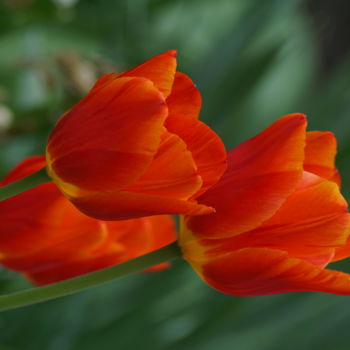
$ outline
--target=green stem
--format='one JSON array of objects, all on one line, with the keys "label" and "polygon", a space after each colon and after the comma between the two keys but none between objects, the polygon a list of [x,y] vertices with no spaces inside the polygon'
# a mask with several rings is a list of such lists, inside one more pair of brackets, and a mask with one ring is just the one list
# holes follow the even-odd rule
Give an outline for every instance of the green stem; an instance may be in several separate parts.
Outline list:
[{"label": "green stem", "polygon": [[90,287],[102,284],[127,275],[131,274],[172,259],[181,257],[181,252],[177,242],[171,244],[160,249],[132,260],[91,273],[43,287],[33,288],[22,291],[0,296],[0,311],[12,309],[33,304],[42,302],[64,296],[86,289]]},{"label": "green stem", "polygon": [[27,190],[51,180],[47,174],[46,169],[42,169],[30,175],[8,185],[0,187],[0,201],[8,198]]}]

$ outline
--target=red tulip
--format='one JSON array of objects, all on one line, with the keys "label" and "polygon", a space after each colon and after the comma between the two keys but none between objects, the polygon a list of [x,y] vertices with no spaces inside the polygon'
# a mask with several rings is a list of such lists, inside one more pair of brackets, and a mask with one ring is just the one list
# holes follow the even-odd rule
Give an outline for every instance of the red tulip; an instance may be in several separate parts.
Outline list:
[{"label": "red tulip", "polygon": [[[0,202],[0,263],[6,267],[20,272],[36,284],[41,285],[52,283],[90,272],[128,260],[147,253],[171,243],[176,240],[176,234],[173,219],[167,215],[121,221],[106,222],[94,219],[84,215],[73,206],[60,192],[53,182],[48,182]],[[32,173],[45,166],[45,156],[34,156],[23,161],[12,171],[6,177],[0,185],[8,184]],[[151,270],[163,269],[167,263],[151,268]]]},{"label": "red tulip", "polygon": [[49,139],[47,147],[47,155],[48,173],[63,193],[80,210],[90,216],[104,220],[115,220],[162,214],[178,214],[199,215],[211,213],[214,209],[198,202],[194,199],[218,181],[226,167],[226,152],[220,138],[207,126],[197,119],[201,104],[201,97],[193,83],[185,74],[176,72],[176,51],[168,51],[147,61],[133,69],[120,74],[110,74],[103,76],[80,102],[60,118]]},{"label": "red tulip", "polygon": [[228,153],[228,169],[218,183],[197,199],[202,203],[215,208],[216,213],[200,217],[185,216],[180,241],[184,256],[203,279],[214,288],[229,294],[241,296],[249,296],[298,291],[318,291],[339,294],[350,294],[350,275],[325,268],[329,263],[350,256],[350,244],[348,240],[350,229],[350,221],[346,202],[339,190],[339,177],[334,165],[334,159],[336,151],[336,140],[331,132],[305,132],[306,120],[303,115],[293,114],[282,118],[256,136],[240,145]]}]

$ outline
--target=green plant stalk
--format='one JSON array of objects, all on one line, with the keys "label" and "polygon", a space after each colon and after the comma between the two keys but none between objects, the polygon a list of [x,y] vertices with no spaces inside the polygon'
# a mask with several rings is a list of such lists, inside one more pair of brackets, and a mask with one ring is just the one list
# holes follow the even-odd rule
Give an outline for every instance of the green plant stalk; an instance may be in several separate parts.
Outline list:
[{"label": "green plant stalk", "polygon": [[42,169],[30,175],[8,185],[0,187],[0,201],[9,198],[27,190],[51,180],[47,174],[46,169]]},{"label": "green plant stalk", "polygon": [[8,310],[42,302],[64,296],[96,286],[111,281],[156,265],[182,256],[181,251],[177,243],[175,242],[162,248],[132,260],[116,265],[91,273],[42,287],[32,288],[10,294],[0,296],[0,311]]}]

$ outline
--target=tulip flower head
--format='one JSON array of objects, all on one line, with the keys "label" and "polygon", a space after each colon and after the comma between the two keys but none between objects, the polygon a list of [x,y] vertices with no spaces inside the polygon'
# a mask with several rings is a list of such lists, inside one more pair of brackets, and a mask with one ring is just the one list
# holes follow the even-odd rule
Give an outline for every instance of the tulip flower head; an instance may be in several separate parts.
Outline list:
[{"label": "tulip flower head", "polygon": [[[94,219],[83,214],[79,211],[63,196],[54,183],[48,182],[6,200],[0,202],[0,263],[8,268],[19,272],[36,284],[43,285],[67,279],[123,262],[160,248],[176,240],[176,234],[172,217],[167,215],[157,216],[120,221],[107,222]],[[12,171],[6,176],[1,185],[5,185],[31,174],[45,165],[45,156],[34,156],[23,161]],[[148,271],[158,270],[168,267],[166,263],[148,269]]]},{"label": "tulip flower head", "polygon": [[185,74],[176,72],[176,51],[168,51],[130,70],[120,74],[108,74],[102,77],[80,102],[60,118],[49,138],[46,155],[48,174],[68,199],[80,210],[90,216],[104,220],[116,220],[161,214],[177,214],[200,215],[211,213],[215,209],[194,200],[219,180],[226,168],[226,151],[219,137],[207,126],[197,119],[201,104],[201,97],[193,83]]},{"label": "tulip flower head", "polygon": [[222,179],[197,199],[202,203],[215,208],[217,212],[201,217],[185,216],[179,242],[185,258],[208,284],[225,293],[240,296],[249,296],[298,291],[319,291],[340,294],[350,294],[350,275],[324,268],[330,263],[350,256],[350,220],[346,202],[339,190],[340,179],[334,164],[336,149],[336,141],[331,132],[306,132],[306,119],[302,114],[284,116],[261,133],[238,146],[228,153],[228,167]]}]

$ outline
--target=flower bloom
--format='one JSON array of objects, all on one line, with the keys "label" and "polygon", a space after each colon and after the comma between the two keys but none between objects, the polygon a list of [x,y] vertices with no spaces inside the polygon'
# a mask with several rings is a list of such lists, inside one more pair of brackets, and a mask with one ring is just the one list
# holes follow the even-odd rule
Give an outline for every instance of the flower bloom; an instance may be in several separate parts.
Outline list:
[{"label": "flower bloom", "polygon": [[151,59],[132,69],[120,74],[109,74],[102,76],[87,95],[76,105],[60,118],[49,138],[46,155],[48,174],[68,199],[80,210],[90,216],[103,220],[119,220],[159,214],[178,214],[199,215],[211,213],[214,209],[198,202],[194,199],[216,183],[226,169],[226,151],[219,137],[207,126],[197,119],[201,105],[201,97],[193,83],[185,74],[176,72],[176,51],[168,51]]},{"label": "flower bloom", "polygon": [[[176,240],[176,234],[172,217],[167,215],[157,216],[120,221],[105,222],[88,217],[81,213],[66,199],[52,182],[47,182],[6,200],[0,202],[0,263],[6,267],[22,273],[35,284],[44,285],[70,278],[129,260],[169,244]],[[8,184],[32,173],[45,166],[45,156],[34,156],[23,161],[13,170],[8,174],[0,185]],[[155,266],[147,270],[157,270],[167,267],[167,263]]]},{"label": "flower bloom", "polygon": [[241,296],[249,296],[298,291],[318,291],[339,294],[350,294],[350,275],[324,268],[330,263],[350,256],[350,243],[348,239],[350,231],[350,225],[346,202],[339,191],[339,176],[333,163],[336,151],[336,140],[331,132],[305,132],[306,124],[305,116],[298,114],[283,117],[259,134],[240,145],[228,153],[228,168],[220,181],[200,197],[199,201],[216,209],[216,213],[200,217],[185,216],[180,237],[180,243],[184,256],[203,279],[214,288],[229,294]]}]

